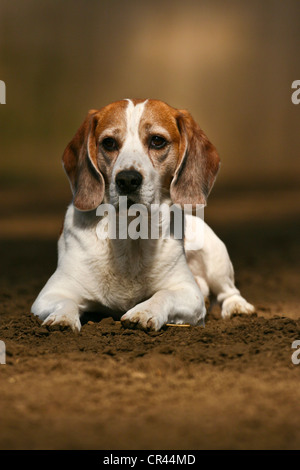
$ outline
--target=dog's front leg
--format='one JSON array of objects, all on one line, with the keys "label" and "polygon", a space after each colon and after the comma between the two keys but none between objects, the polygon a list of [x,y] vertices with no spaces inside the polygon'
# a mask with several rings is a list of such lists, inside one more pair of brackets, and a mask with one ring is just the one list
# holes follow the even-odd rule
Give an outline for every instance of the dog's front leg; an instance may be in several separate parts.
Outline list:
[{"label": "dog's front leg", "polygon": [[204,299],[200,291],[197,286],[189,285],[171,289],[163,289],[157,292],[149,299],[138,304],[121,317],[122,325],[128,328],[139,328],[147,330],[153,330],[158,331],[164,324],[169,323],[181,324],[188,323],[192,325],[196,325],[203,322],[206,312]]},{"label": "dog's front leg", "polygon": [[43,325],[50,326],[60,325],[70,327],[75,332],[79,332],[81,328],[79,305],[80,299],[78,296],[78,290],[63,276],[62,276],[58,270],[54,273],[40,293],[31,308],[32,313],[37,316],[43,321]]}]

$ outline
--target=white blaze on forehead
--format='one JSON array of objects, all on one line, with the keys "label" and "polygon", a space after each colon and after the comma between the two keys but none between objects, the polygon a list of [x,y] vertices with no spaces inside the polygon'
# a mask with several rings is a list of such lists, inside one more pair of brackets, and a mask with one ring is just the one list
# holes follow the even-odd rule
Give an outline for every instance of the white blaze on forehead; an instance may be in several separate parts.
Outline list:
[{"label": "white blaze on forehead", "polygon": [[126,116],[127,134],[126,138],[125,143],[126,144],[128,140],[131,141],[131,145],[133,143],[131,139],[133,138],[136,146],[140,142],[139,135],[138,130],[139,132],[139,124],[144,111],[145,106],[148,100],[145,101],[136,105],[129,99],[127,99],[128,103],[126,110]]},{"label": "white blaze on forehead", "polygon": [[125,117],[126,121],[126,133],[124,143],[120,151],[114,170],[115,171],[125,170],[129,168],[134,168],[138,171],[144,170],[151,165],[150,161],[140,139],[139,133],[139,129],[141,118],[144,112],[145,106],[148,100],[145,101],[136,105],[132,101],[127,99],[128,104]]},{"label": "white blaze on forehead", "polygon": [[136,199],[139,202],[147,205],[159,201],[159,194],[160,182],[159,175],[155,170],[146,149],[141,140],[139,133],[141,119],[144,113],[147,101],[142,102],[135,105],[130,99],[127,99],[128,104],[126,108],[126,132],[125,139],[113,169],[112,178],[112,182],[110,186],[110,192],[111,200],[118,201],[118,192],[115,181],[115,177],[120,171],[127,170],[135,170],[141,173],[143,180]]}]

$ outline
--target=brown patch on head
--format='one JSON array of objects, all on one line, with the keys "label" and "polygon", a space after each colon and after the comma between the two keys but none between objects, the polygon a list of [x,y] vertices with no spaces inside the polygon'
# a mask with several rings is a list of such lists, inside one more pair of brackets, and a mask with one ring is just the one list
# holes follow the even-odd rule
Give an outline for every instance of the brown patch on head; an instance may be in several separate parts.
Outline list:
[{"label": "brown patch on head", "polygon": [[97,140],[106,136],[115,136],[121,140],[125,138],[126,129],[125,114],[128,103],[126,100],[122,100],[110,104],[101,109],[96,112],[97,124],[95,130],[95,135]]},{"label": "brown patch on head", "polygon": [[107,181],[110,167],[114,161],[113,156],[100,151],[98,147],[99,139],[110,136],[121,142],[125,135],[125,126],[124,111],[127,105],[127,101],[121,101],[111,104],[99,110],[91,110],[71,141],[66,148],[63,155],[63,161],[64,167],[69,179],[74,197],[73,202],[76,208],[80,210],[86,211],[95,209],[103,200],[105,189],[105,181]]},{"label": "brown patch on head", "polygon": [[[95,137],[98,144],[98,148],[96,165],[98,165],[99,169],[103,175],[106,185],[110,182],[112,170],[120,149],[124,142],[126,134],[126,122],[125,115],[128,104],[126,100],[121,100],[108,105],[97,112],[97,125],[95,131]],[[114,151],[107,152],[101,143],[107,138],[113,138],[117,144],[117,148]]]},{"label": "brown patch on head", "polygon": [[[149,157],[154,167],[159,173],[161,177],[161,187],[168,192],[172,179],[177,167],[181,144],[181,139],[176,119],[177,113],[176,109],[161,101],[149,99],[146,104],[144,112],[140,122],[139,130],[140,138],[148,152]],[[161,136],[166,140],[167,144],[163,149],[149,149],[149,143],[152,136]]]},{"label": "brown patch on head", "polygon": [[155,100],[148,100],[140,124],[140,137],[145,147],[149,146],[149,140],[154,134],[164,137],[167,142],[166,146],[160,149],[149,150],[149,156],[154,166],[160,174],[162,188],[169,191],[173,202],[181,205],[188,204],[206,204],[207,198],[212,187],[219,167],[220,160],[216,150],[205,134],[187,111],[183,110],[178,110],[161,101]]}]

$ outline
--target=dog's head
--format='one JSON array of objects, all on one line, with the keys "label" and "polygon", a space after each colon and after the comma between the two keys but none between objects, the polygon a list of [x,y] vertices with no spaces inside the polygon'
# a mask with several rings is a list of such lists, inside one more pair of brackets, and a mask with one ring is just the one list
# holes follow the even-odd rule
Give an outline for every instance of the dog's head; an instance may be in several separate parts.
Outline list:
[{"label": "dog's head", "polygon": [[178,204],[205,204],[216,177],[219,166],[219,157],[215,148],[188,112],[173,108],[160,100],[124,100],[113,103],[99,110],[91,110],[81,126],[65,150],[63,157],[63,164],[69,178],[74,197],[73,202],[76,208],[83,211],[93,210],[104,201],[118,206],[119,196],[127,196],[130,201],[146,205],[163,202],[165,198],[171,198],[172,202]]}]

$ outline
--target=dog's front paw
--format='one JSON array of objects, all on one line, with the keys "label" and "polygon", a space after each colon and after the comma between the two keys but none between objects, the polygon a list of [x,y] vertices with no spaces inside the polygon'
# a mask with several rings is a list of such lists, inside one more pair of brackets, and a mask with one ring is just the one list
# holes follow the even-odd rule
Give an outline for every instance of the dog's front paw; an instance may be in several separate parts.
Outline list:
[{"label": "dog's front paw", "polygon": [[50,314],[42,324],[44,326],[50,326],[50,327],[58,325],[63,326],[70,327],[74,333],[79,333],[81,326],[80,320],[78,314],[77,316],[66,312],[58,312],[60,311]]},{"label": "dog's front paw", "polygon": [[234,295],[223,301],[221,315],[223,319],[230,318],[232,314],[250,314],[255,312],[255,307],[249,303],[242,297],[239,295]]},{"label": "dog's front paw", "polygon": [[163,326],[164,322],[156,313],[156,315],[146,309],[136,306],[121,317],[122,325],[126,328],[132,328],[130,329],[136,328],[144,330],[151,330],[158,331]]}]

